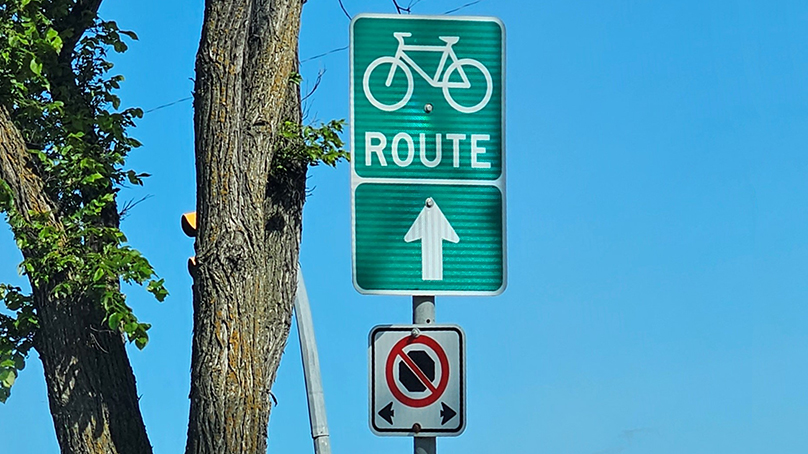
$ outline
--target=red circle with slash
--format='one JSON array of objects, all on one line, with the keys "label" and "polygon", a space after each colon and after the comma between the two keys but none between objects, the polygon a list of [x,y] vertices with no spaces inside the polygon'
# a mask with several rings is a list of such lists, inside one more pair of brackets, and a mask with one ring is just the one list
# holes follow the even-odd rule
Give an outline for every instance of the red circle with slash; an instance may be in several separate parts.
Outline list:
[{"label": "red circle with slash", "polygon": [[[387,358],[385,370],[388,387],[395,398],[405,405],[416,408],[421,408],[435,403],[441,396],[447,388],[449,377],[449,364],[447,355],[438,342],[422,333],[417,337],[407,336],[396,343]],[[420,344],[426,346],[434,352],[441,366],[441,376],[436,386],[426,375],[410,357],[404,352],[404,348],[416,344]],[[402,392],[395,377],[394,367],[397,357],[401,359],[430,392],[425,398],[411,398]]]}]

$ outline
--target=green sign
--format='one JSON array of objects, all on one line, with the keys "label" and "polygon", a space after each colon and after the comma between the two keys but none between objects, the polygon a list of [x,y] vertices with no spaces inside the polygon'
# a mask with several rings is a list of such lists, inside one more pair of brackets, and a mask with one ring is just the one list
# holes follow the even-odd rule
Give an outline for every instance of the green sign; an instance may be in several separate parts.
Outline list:
[{"label": "green sign", "polygon": [[362,293],[373,294],[495,295],[503,292],[506,282],[505,240],[504,115],[504,28],[497,18],[396,15],[358,15],[351,23],[351,128],[354,286]]}]

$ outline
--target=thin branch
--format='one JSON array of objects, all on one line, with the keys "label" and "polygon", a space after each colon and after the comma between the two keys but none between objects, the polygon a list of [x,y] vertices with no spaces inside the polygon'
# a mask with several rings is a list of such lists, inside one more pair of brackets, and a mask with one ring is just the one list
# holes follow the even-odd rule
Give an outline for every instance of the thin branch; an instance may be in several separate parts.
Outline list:
[{"label": "thin branch", "polygon": [[303,120],[307,119],[310,112],[311,104],[305,101],[311,96],[312,96],[319,86],[322,80],[322,78],[326,70],[323,67],[318,73],[318,74],[313,87],[311,89],[306,95],[301,98],[302,112],[302,116]]},{"label": "thin branch", "polygon": [[347,11],[344,5],[342,0],[338,0],[340,6],[345,15],[347,16],[349,20],[352,20],[352,18],[350,14]]},{"label": "thin branch", "polygon": [[310,96],[312,96],[319,86],[322,80],[322,78],[326,70],[324,68],[319,71],[313,86],[309,92],[304,96],[302,97],[301,102],[305,102]]},{"label": "thin branch", "polygon": [[470,2],[459,7],[452,9],[448,11],[444,12],[444,14],[450,14],[461,10],[474,5],[484,0],[476,0],[471,2]]},{"label": "thin branch", "polygon": [[119,213],[120,219],[124,219],[134,207],[148,199],[154,196],[151,195],[147,195],[136,201],[133,199],[126,201]]}]

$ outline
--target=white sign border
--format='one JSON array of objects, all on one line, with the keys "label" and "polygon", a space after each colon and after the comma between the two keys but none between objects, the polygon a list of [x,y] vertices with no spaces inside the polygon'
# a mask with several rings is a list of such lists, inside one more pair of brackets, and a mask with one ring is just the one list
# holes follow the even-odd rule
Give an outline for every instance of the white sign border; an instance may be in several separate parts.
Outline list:
[{"label": "white sign border", "polygon": [[[496,296],[502,294],[507,287],[508,279],[507,238],[507,200],[505,188],[506,172],[506,82],[506,35],[504,23],[498,17],[486,16],[457,16],[361,13],[352,18],[349,28],[349,82],[350,102],[351,202],[351,233],[352,279],[354,288],[362,295],[393,295],[404,296],[417,295],[452,296]],[[502,142],[501,155],[501,174],[497,180],[448,180],[363,178],[355,172],[355,135],[353,126],[355,122],[354,107],[354,23],[361,18],[375,18],[405,20],[425,20],[494,22],[500,27],[501,33],[502,56],[501,119]],[[356,238],[355,191],[360,184],[373,182],[389,184],[400,183],[410,184],[475,185],[494,186],[498,188],[502,196],[502,258],[503,262],[502,283],[498,289],[492,291],[466,290],[375,290],[362,288],[357,281],[356,258]]]}]

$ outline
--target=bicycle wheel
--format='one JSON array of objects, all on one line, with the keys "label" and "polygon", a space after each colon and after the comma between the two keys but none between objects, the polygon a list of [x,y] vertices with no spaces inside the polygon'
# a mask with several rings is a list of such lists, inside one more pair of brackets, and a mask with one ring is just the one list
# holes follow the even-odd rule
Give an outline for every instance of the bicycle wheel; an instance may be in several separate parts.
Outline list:
[{"label": "bicycle wheel", "polygon": [[[445,71],[442,83],[444,96],[447,102],[456,110],[462,113],[473,113],[478,111],[485,107],[490,100],[493,90],[493,84],[491,76],[486,67],[478,61],[473,59],[465,58],[453,62]],[[451,82],[450,79],[453,73],[458,70],[462,70],[461,76],[467,84],[463,83]],[[480,74],[484,78],[486,86],[482,99],[475,104],[474,102],[481,97],[476,95],[481,91],[481,79]],[[462,100],[465,105],[456,101],[449,90],[455,89],[455,96]],[[476,71],[468,71],[473,68]]]},{"label": "bicycle wheel", "polygon": [[[395,111],[406,105],[412,94],[414,86],[413,76],[408,66],[399,60],[393,57],[386,56],[375,59],[367,68],[363,78],[363,87],[365,95],[369,102],[375,107],[381,110],[390,112]],[[396,70],[400,68],[406,76],[407,86],[402,96],[400,88],[401,83],[394,81]],[[370,87],[374,81],[377,85],[381,80],[381,84],[377,87],[377,97],[373,94]],[[373,71],[380,67],[383,71]],[[381,88],[383,85],[385,89]]]}]

